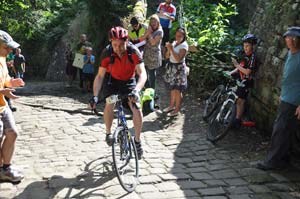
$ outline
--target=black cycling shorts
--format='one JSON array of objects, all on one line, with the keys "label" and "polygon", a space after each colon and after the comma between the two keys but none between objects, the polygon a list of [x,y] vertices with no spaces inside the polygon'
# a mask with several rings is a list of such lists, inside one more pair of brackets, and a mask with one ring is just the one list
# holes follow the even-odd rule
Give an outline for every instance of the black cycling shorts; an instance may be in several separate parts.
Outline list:
[{"label": "black cycling shorts", "polygon": [[126,81],[114,79],[109,73],[106,73],[103,83],[103,89],[102,87],[103,92],[103,96],[105,99],[110,96],[113,95],[119,94],[123,95],[127,95],[133,91],[131,90],[134,90],[136,86],[136,79],[134,78],[132,78]]},{"label": "black cycling shorts", "polygon": [[249,92],[249,88],[247,87],[239,87],[237,88],[237,92],[236,92],[238,97],[242,99],[247,99],[248,94]]}]

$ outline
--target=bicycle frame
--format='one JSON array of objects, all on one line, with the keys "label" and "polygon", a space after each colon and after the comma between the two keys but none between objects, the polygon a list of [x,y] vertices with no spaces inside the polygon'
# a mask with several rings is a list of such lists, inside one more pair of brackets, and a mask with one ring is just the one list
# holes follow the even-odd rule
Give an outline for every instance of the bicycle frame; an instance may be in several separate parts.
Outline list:
[{"label": "bicycle frame", "polygon": [[118,111],[118,115],[117,113],[118,117],[117,115],[118,123],[117,121],[118,126],[125,126],[123,127],[127,130],[128,129],[127,124],[127,122],[125,116],[123,107],[122,102],[121,98],[120,100],[119,98],[117,102],[116,103],[116,104]]},{"label": "bicycle frame", "polygon": [[[118,96],[118,101],[116,103],[117,108],[118,112],[117,117],[118,121],[117,119],[117,126],[122,126],[126,132],[128,129],[127,122],[125,117],[124,110],[122,103],[122,101],[121,97]],[[128,144],[127,138],[130,142],[131,136],[127,136],[129,137],[123,135],[123,133],[121,133],[122,138],[121,138],[123,143],[122,144],[126,143]],[[131,146],[124,145],[122,148],[126,150]],[[118,135],[114,135],[115,139],[117,139]],[[123,166],[127,166],[125,165],[127,164],[129,160],[127,160],[127,163]],[[131,151],[130,152],[131,154]]]},{"label": "bicycle frame", "polygon": [[[244,81],[245,83],[245,80],[239,81],[241,80],[237,80],[231,79],[226,85],[220,96],[217,96],[217,103],[216,108],[214,108],[212,114],[211,112],[212,117],[210,117],[208,123],[209,123],[209,127],[207,133],[207,139],[212,142],[214,143],[224,137],[232,126],[233,119],[235,118],[236,108],[236,102],[238,98],[237,94],[236,94],[238,87],[243,87],[245,86]],[[219,90],[216,89],[220,88],[220,84],[209,97],[214,96],[214,92]],[[204,110],[208,110],[206,106]],[[212,102],[211,104],[207,104],[209,105],[213,104]],[[234,85],[231,83],[235,83]]]},{"label": "bicycle frame", "polygon": [[[114,141],[112,145],[113,163],[119,181],[121,186],[128,192],[132,192],[135,188],[138,183],[139,169],[136,148],[131,134],[129,131],[126,120],[124,110],[122,103],[122,96],[118,95],[111,98],[112,99],[111,103],[114,103],[117,109],[117,125],[116,129],[113,134]],[[128,181],[124,180],[127,174],[129,174],[128,178],[134,181]],[[135,165],[132,169],[131,165]]]},{"label": "bicycle frame", "polygon": [[[226,89],[227,95],[226,100],[223,102],[221,107],[216,117],[216,120],[219,121],[220,121],[220,114],[223,110],[226,105],[230,102],[234,103],[235,105],[236,100],[238,97],[235,92],[236,88],[237,87],[232,87],[234,88]],[[224,119],[227,120],[229,115],[230,115],[230,112],[229,112],[225,115]]]}]

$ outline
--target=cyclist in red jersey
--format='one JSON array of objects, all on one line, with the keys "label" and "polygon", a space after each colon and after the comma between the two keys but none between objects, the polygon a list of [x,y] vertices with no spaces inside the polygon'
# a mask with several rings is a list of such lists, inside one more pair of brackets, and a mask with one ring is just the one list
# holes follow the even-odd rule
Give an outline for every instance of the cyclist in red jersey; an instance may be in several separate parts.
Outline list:
[{"label": "cyclist in red jersey", "polygon": [[[93,92],[94,95],[91,100],[94,107],[98,100],[98,95],[103,85],[103,93],[105,98],[106,98],[114,94],[119,94],[124,95],[131,94],[135,97],[128,97],[128,104],[133,114],[133,120],[135,132],[135,141],[139,158],[139,160],[143,153],[141,145],[140,135],[142,128],[142,123],[143,117],[141,109],[134,105],[134,103],[139,103],[140,97],[139,93],[144,86],[147,79],[146,72],[141,54],[137,48],[128,42],[128,31],[121,27],[113,27],[109,33],[111,45],[104,49],[101,55],[101,63],[97,74],[94,81]],[[104,111],[104,120],[106,127],[106,141],[108,145],[112,145],[112,139],[111,128],[113,120],[113,112],[114,104],[106,103]],[[135,75],[138,74],[138,82],[136,82]]]}]

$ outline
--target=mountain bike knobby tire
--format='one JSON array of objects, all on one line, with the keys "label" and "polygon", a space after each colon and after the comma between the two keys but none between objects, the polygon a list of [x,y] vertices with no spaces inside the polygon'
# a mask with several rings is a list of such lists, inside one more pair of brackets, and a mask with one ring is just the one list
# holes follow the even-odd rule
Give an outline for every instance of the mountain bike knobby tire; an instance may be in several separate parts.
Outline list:
[{"label": "mountain bike knobby tire", "polygon": [[132,137],[131,136],[130,132],[120,125],[115,131],[114,134],[114,140],[112,145],[112,149],[113,163],[116,174],[120,184],[124,190],[130,193],[130,192],[134,191],[138,183],[139,170],[138,157],[136,147],[134,142],[134,138]]},{"label": "mountain bike knobby tire", "polygon": [[208,119],[212,114],[216,108],[218,104],[220,97],[225,88],[225,86],[223,85],[218,85],[214,91],[211,94],[208,99],[205,100],[205,106],[203,112],[202,117],[204,121],[208,121]]},{"label": "mountain bike knobby tire", "polygon": [[[235,117],[236,111],[236,105],[234,102],[230,101],[228,101],[228,102],[224,107],[222,111],[220,110],[222,106],[221,104],[216,111],[215,111],[209,122],[209,127],[207,131],[207,139],[212,142],[214,143],[219,140],[223,138],[228,133],[230,128],[231,128],[232,122]],[[218,121],[217,116],[220,112],[220,116]]]}]

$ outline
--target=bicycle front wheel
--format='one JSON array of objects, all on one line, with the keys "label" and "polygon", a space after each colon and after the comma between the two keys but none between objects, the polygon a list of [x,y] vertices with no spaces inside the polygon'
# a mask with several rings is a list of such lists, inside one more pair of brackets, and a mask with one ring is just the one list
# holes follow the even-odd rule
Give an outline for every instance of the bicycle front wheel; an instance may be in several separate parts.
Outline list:
[{"label": "bicycle front wheel", "polygon": [[137,152],[135,144],[133,139],[131,136],[130,132],[122,127],[118,127],[114,133],[114,139],[112,147],[113,163],[117,176],[121,186],[128,192],[130,192],[134,191],[138,183],[139,168]]},{"label": "bicycle front wheel", "polygon": [[212,118],[209,122],[209,127],[207,133],[207,139],[212,142],[215,142],[221,139],[228,133],[232,123],[234,117],[236,112],[235,103],[231,101],[229,101],[225,104],[222,104],[214,114]]},{"label": "bicycle front wheel", "polygon": [[225,88],[225,86],[223,85],[219,85],[211,94],[208,99],[205,100],[205,106],[203,112],[202,117],[204,121],[207,121],[208,119],[212,114],[216,108],[218,104],[219,100],[220,97]]}]

